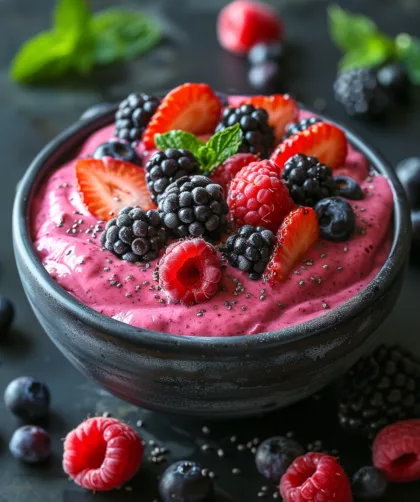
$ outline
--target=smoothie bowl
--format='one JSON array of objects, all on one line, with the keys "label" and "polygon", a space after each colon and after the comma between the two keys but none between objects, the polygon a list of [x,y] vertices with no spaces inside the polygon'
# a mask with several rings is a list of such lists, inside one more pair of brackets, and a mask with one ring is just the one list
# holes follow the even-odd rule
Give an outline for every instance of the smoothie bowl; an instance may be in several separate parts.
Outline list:
[{"label": "smoothie bowl", "polygon": [[236,417],[256,414],[287,405],[310,395],[343,374],[375,340],[375,331],[391,311],[400,292],[410,244],[410,227],[406,197],[389,164],[354,134],[329,119],[315,116],[284,96],[258,97],[218,96],[205,84],[186,84],[171,91],[162,100],[133,94],[119,106],[84,118],[55,139],[35,159],[19,185],[14,208],[13,229],[16,260],[25,291],[38,320],[57,346],[76,367],[119,398],[149,409],[210,417]]}]

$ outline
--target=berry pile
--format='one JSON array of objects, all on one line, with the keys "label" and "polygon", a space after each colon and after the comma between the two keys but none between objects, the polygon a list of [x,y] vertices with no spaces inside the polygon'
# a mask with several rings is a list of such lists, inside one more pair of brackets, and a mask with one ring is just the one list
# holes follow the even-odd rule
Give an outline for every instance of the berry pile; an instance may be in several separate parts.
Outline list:
[{"label": "berry pile", "polygon": [[322,119],[317,117],[312,117],[307,119],[303,119],[298,122],[290,123],[286,128],[286,133],[283,137],[283,141],[294,135],[307,129],[312,125],[319,122],[322,122]]}]

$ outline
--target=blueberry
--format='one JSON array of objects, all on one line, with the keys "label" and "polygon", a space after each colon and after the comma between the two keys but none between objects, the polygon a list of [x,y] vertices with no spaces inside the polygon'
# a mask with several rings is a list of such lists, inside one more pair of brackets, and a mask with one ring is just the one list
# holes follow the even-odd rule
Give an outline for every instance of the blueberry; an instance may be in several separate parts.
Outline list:
[{"label": "blueberry", "polygon": [[279,65],[273,61],[269,61],[259,65],[253,66],[250,69],[248,75],[248,80],[251,86],[256,89],[262,91],[268,92],[272,92],[277,90],[281,82],[281,74]]},{"label": "blueberry", "polygon": [[382,87],[389,91],[390,95],[398,102],[404,104],[408,103],[410,96],[410,88],[411,84],[406,71],[403,66],[397,63],[385,65],[377,71],[377,78]]},{"label": "blueberry", "polygon": [[387,489],[388,483],[386,477],[383,472],[371,466],[363,467],[356,472],[353,478],[352,487],[353,494],[360,500],[375,500],[383,497]]},{"label": "blueberry", "polygon": [[180,461],[173,464],[166,469],[163,474],[159,484],[159,491],[163,502],[204,502],[210,500],[213,495],[213,483],[211,478],[202,474],[202,469],[198,463],[191,461]]},{"label": "blueberry", "polygon": [[356,220],[354,212],[350,204],[345,200],[340,197],[329,197],[321,200],[314,206],[318,219],[320,227],[320,231],[322,238],[336,242],[348,240],[354,233]]},{"label": "blueberry", "polygon": [[140,166],[142,165],[141,159],[133,147],[128,143],[120,141],[110,141],[102,144],[97,147],[93,155],[94,159],[100,159],[106,156],[112,157],[119,160],[136,164]]},{"label": "blueberry", "polygon": [[284,50],[283,45],[278,42],[274,42],[270,43],[258,43],[252,47],[248,54],[248,60],[251,65],[259,65],[263,63],[272,61],[277,62],[281,60]]},{"label": "blueberry", "polygon": [[16,379],[10,382],[5,391],[4,398],[5,404],[8,409],[17,416],[25,420],[36,420],[44,417],[49,413],[50,399],[50,393],[46,385],[42,382],[31,377],[24,376]]},{"label": "blueberry", "polygon": [[413,248],[420,251],[420,210],[416,210],[411,212],[412,229],[413,235],[413,241],[412,239]]},{"label": "blueberry", "polygon": [[396,167],[396,173],[406,193],[412,209],[420,209],[420,157],[411,157],[400,162]]},{"label": "blueberry", "polygon": [[14,308],[12,304],[9,300],[2,296],[0,296],[0,333],[3,333],[7,331],[12,323],[14,318]]},{"label": "blueberry", "polygon": [[338,189],[338,194],[343,197],[352,200],[362,200],[364,196],[363,192],[359,184],[353,179],[349,177],[345,176],[338,176],[334,178],[334,180],[336,185]]},{"label": "blueberry", "polygon": [[31,425],[27,425],[19,428],[14,433],[10,441],[9,446],[10,451],[14,457],[21,461],[34,464],[46,460],[51,454],[51,440],[49,434],[43,429],[39,427]]},{"label": "blueberry", "polygon": [[296,458],[304,454],[305,451],[301,445],[295,441],[286,437],[276,436],[263,441],[258,448],[255,457],[256,466],[258,471],[266,478],[277,484],[279,483],[280,479],[288,468]]}]

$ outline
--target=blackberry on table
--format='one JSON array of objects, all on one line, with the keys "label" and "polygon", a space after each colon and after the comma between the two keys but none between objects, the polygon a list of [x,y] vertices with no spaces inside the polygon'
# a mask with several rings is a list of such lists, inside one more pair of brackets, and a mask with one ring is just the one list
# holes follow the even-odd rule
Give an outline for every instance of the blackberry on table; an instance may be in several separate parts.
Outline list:
[{"label": "blackberry on table", "polygon": [[332,174],[332,168],[320,163],[316,157],[309,157],[302,154],[297,154],[288,160],[285,164],[282,176],[291,196],[295,203],[305,206],[313,207],[319,200],[327,197],[334,196],[337,192],[337,187]]},{"label": "blackberry on table", "polygon": [[200,167],[198,162],[194,155],[189,151],[184,149],[177,149],[171,148],[164,151],[159,151],[153,155],[146,165],[146,181],[150,192],[152,201],[156,201],[159,195],[161,195],[170,184],[182,177],[200,173]]},{"label": "blackberry on table", "polygon": [[160,104],[159,98],[142,93],[133,93],[121,102],[115,116],[115,131],[114,135],[122,140],[128,141],[134,143],[138,142],[141,138],[144,131],[153,115]]},{"label": "blackberry on table", "polygon": [[286,128],[286,132],[282,139],[282,141],[284,141],[288,138],[294,135],[307,129],[312,125],[319,122],[322,122],[322,119],[317,117],[312,117],[307,119],[303,119],[298,122],[290,123]]},{"label": "blackberry on table", "polygon": [[274,134],[274,129],[268,124],[268,115],[267,111],[261,108],[256,108],[250,104],[245,104],[238,107],[227,107],[224,111],[221,120],[216,128],[216,132],[222,131],[238,123],[243,133],[243,142],[239,150],[240,154],[248,152],[255,154],[259,154],[263,158],[268,158],[270,151],[274,146],[275,139]]},{"label": "blackberry on table", "polygon": [[225,201],[222,187],[212,182],[208,177],[198,175],[181,178],[172,183],[158,199],[158,209],[164,225],[171,233],[180,237],[205,237],[218,238],[226,226],[228,207]]},{"label": "blackberry on table", "polygon": [[158,257],[160,249],[163,248],[166,242],[166,235],[165,231],[162,227],[162,222],[158,211],[154,210],[143,211],[140,207],[127,207],[120,210],[117,217],[108,221],[105,231],[101,234],[101,243],[105,248],[124,260],[134,263],[141,261],[148,262]]},{"label": "blackberry on table", "polygon": [[275,237],[273,232],[264,227],[256,227],[249,225],[245,225],[240,228],[238,232],[229,236],[222,250],[230,265],[240,270],[248,273],[250,279],[257,280],[261,278],[270,259],[275,241]]}]

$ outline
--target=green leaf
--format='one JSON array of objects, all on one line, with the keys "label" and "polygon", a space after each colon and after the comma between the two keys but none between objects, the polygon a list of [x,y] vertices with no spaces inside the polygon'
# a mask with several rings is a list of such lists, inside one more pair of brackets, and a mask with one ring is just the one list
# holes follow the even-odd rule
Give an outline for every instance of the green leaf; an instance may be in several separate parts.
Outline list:
[{"label": "green leaf", "polygon": [[95,39],[96,46],[95,51],[95,60],[97,64],[108,64],[118,61],[131,59],[148,51],[158,43],[161,37],[161,31],[159,25],[151,18],[139,12],[114,8],[101,12],[93,17],[91,28]]},{"label": "green leaf", "polygon": [[211,148],[210,149],[207,143],[206,145],[201,147],[197,153],[197,159],[200,164],[203,174],[209,174],[210,170],[213,165],[215,161],[217,156],[217,152]]},{"label": "green leaf", "polygon": [[367,40],[364,46],[348,51],[340,61],[340,67],[343,71],[348,69],[365,67],[369,68],[381,65],[389,59],[393,58],[395,51],[395,47],[392,41],[380,34],[377,35]]},{"label": "green leaf", "polygon": [[201,147],[202,147],[206,144],[197,138],[191,133],[180,130],[173,130],[169,132],[164,134],[156,134],[154,138],[156,147],[161,150],[164,150],[168,148],[172,148],[187,149],[197,157],[198,157],[198,153]]},{"label": "green leaf", "polygon": [[413,84],[420,85],[420,39],[406,34],[399,34],[395,41],[397,57],[405,66],[410,78]]},{"label": "green leaf", "polygon": [[69,37],[73,37],[78,40],[88,28],[92,15],[86,0],[59,0],[54,13],[54,27],[57,32],[65,34]]},{"label": "green leaf", "polygon": [[222,131],[217,133],[210,138],[206,146],[216,152],[216,155],[210,167],[210,171],[215,168],[237,152],[242,142],[243,138],[242,132],[239,124],[238,123]]}]

